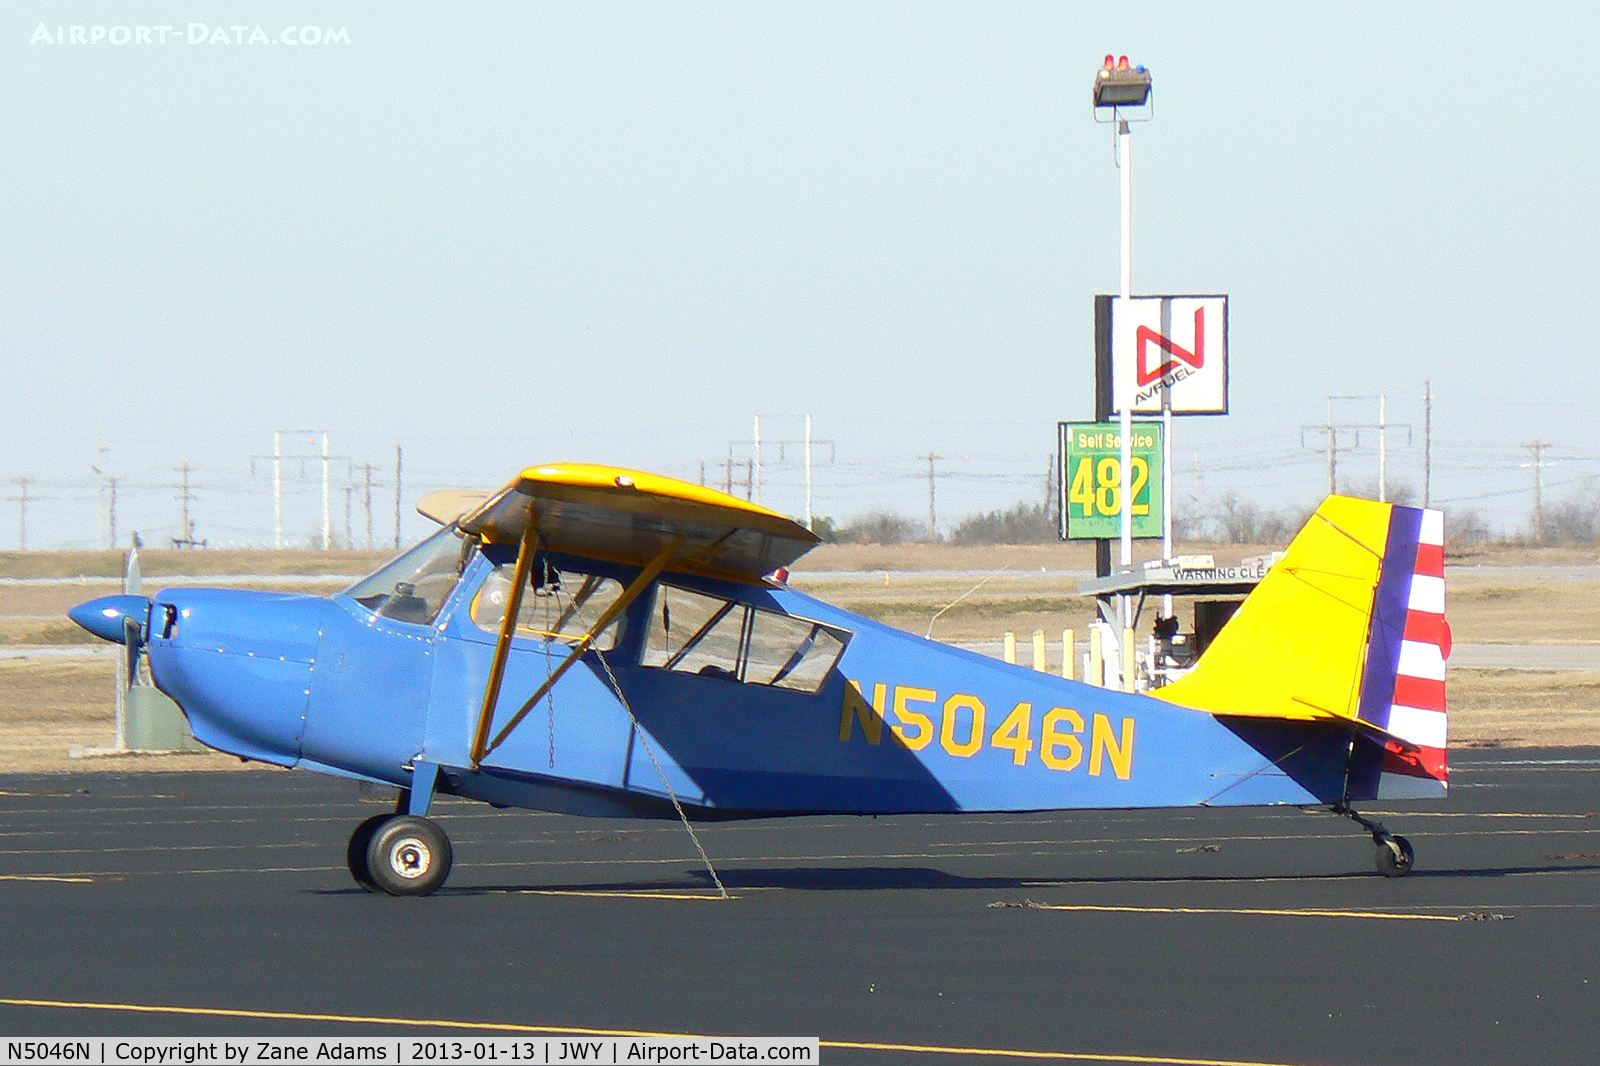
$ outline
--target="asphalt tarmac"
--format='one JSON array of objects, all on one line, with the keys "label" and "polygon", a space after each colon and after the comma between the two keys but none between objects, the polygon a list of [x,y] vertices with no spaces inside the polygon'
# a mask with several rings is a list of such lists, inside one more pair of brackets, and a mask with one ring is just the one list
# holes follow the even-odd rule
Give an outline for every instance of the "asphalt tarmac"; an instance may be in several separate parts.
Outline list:
[{"label": "asphalt tarmac", "polygon": [[385,1035],[513,1026],[680,1034],[821,1036],[825,1063],[994,1061],[981,1052],[1026,1051],[1056,1061],[1174,1063],[1592,1063],[1600,1059],[1600,749],[1456,752],[1451,799],[1442,804],[1379,804],[1385,823],[1414,842],[1416,870],[1398,881],[1375,874],[1371,841],[1347,820],[1293,809],[1147,811],[931,818],[816,818],[700,826],[702,840],[734,898],[719,901],[680,824],[589,820],[442,802],[434,811],[455,842],[456,868],[444,890],[428,899],[393,899],[359,891],[344,869],[344,842],[358,820],[382,809],[382,797],[307,771],[217,774],[96,773],[0,777],[0,1035]]}]

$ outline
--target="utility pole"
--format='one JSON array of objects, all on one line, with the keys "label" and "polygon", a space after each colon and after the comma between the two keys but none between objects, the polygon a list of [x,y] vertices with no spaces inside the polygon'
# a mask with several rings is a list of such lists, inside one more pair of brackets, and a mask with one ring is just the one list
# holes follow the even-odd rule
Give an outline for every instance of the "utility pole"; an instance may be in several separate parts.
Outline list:
[{"label": "utility pole", "polygon": [[1387,484],[1387,443],[1386,394],[1381,394],[1379,398],[1379,462],[1380,466],[1379,483],[1379,502],[1386,502]]},{"label": "utility pole", "polygon": [[1534,473],[1533,488],[1533,504],[1537,543],[1542,546],[1546,543],[1543,523],[1541,489],[1543,460],[1543,454],[1551,445],[1540,440],[1521,445],[1533,455],[1532,463],[1523,465],[1532,467]]},{"label": "utility pole", "polygon": [[174,538],[174,547],[193,548],[195,544],[193,524],[190,512],[190,504],[195,498],[191,491],[189,476],[192,469],[191,465],[186,462],[175,469],[181,472],[181,480],[179,500],[181,505],[181,520],[182,538]]},{"label": "utility pole", "polygon": [[761,489],[760,485],[761,465],[761,445],[760,418],[758,414],[754,419],[753,443],[754,449],[754,467],[753,493],[752,502],[761,504]]},{"label": "utility pole", "polygon": [[1423,504],[1424,508],[1429,508],[1431,500],[1431,381],[1425,378],[1424,409],[1424,493]]},{"label": "utility pole", "polygon": [[17,476],[10,479],[18,485],[18,495],[7,498],[19,502],[19,551],[27,552],[26,537],[26,510],[29,499],[28,490],[29,485],[37,484],[37,480],[23,476]]},{"label": "utility pole", "polygon": [[936,503],[935,486],[936,481],[935,462],[944,456],[930,452],[927,456],[920,457],[928,462],[929,508],[928,537],[929,542],[936,542],[938,538],[937,531]]},{"label": "utility pole", "polygon": [[394,547],[398,551],[401,547],[402,489],[402,446],[397,443],[396,448],[395,473],[395,528]]},{"label": "utility pole", "polygon": [[1328,483],[1327,494],[1334,495],[1337,491],[1336,473],[1337,439],[1337,430],[1333,420],[1333,399],[1330,395],[1327,400],[1328,408],[1328,417],[1326,429],[1327,439],[1327,471]]},{"label": "utility pole", "polygon": [[813,531],[813,500],[812,457],[811,450],[813,422],[812,415],[807,414],[805,418],[805,440],[804,453],[805,475],[805,524],[808,531]]},{"label": "utility pole", "polygon": [[733,491],[733,445],[731,441],[729,444],[725,472],[726,474],[724,492],[731,496]]},{"label": "utility pole", "polygon": [[704,460],[700,460],[700,477],[699,482],[701,487],[705,487],[706,483],[706,465]]},{"label": "utility pole", "polygon": [[106,448],[103,437],[103,428],[97,428],[96,462],[91,469],[96,476],[99,546],[104,548],[113,547],[113,543],[107,543],[108,523],[105,466]]},{"label": "utility pole", "polygon": [[107,479],[109,490],[109,547],[115,549],[117,542],[116,516],[117,494],[117,478],[111,477]]},{"label": "utility pole", "polygon": [[363,464],[365,482],[364,489],[364,500],[366,527],[366,547],[369,551],[373,549],[373,533],[372,492],[373,484],[372,475],[373,467],[369,461]]},{"label": "utility pole", "polygon": [[344,486],[345,504],[344,512],[345,540],[343,547],[347,550],[352,550],[354,546],[353,541],[352,516],[352,498],[357,488],[355,484],[347,482]]},{"label": "utility pole", "polygon": [[273,470],[275,549],[280,551],[283,547],[282,524],[282,487],[281,464],[282,458],[281,431],[274,431]]},{"label": "utility pole", "polygon": [[753,458],[747,458],[746,467],[746,493],[747,501],[753,502],[753,492],[754,462]]},{"label": "utility pole", "polygon": [[323,523],[322,548],[325,552],[331,549],[331,518],[329,433],[323,431],[321,435]]}]

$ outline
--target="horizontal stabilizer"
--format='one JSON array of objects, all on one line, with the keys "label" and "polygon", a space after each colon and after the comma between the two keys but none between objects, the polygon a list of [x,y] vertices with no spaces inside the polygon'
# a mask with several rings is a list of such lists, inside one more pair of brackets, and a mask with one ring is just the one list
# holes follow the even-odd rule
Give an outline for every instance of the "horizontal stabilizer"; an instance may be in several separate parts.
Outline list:
[{"label": "horizontal stabilizer", "polygon": [[479,507],[494,494],[490,491],[467,489],[443,489],[430,492],[421,497],[416,506],[418,513],[441,525],[450,525],[467,513]]}]

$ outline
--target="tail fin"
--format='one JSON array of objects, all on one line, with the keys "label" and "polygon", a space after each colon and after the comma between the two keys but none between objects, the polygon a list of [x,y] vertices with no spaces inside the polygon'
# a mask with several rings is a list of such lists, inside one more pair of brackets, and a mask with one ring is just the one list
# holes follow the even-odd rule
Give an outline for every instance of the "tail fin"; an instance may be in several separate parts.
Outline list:
[{"label": "tail fin", "polygon": [[1346,721],[1381,744],[1381,781],[1369,783],[1384,795],[1437,794],[1447,780],[1445,666],[1451,639],[1444,615],[1443,513],[1332,495],[1324,501],[1284,554],[1225,626],[1191,673],[1153,694],[1177,704],[1228,716],[1310,721]]}]

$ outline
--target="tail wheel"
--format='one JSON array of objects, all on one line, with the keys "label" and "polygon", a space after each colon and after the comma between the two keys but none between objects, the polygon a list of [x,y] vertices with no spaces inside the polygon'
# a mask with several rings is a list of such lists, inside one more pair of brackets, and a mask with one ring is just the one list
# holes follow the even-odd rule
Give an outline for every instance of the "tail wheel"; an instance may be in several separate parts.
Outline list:
[{"label": "tail wheel", "polygon": [[373,882],[378,890],[397,896],[418,896],[430,894],[441,886],[449,875],[453,857],[450,842],[441,828],[429,819],[405,815],[385,817],[375,829],[366,849],[366,864]]},{"label": "tail wheel", "polygon": [[1397,878],[1405,876],[1411,871],[1414,859],[1414,853],[1411,845],[1405,837],[1396,835],[1378,842],[1375,852],[1375,866],[1384,877]]},{"label": "tail wheel", "polygon": [[361,822],[352,833],[347,848],[347,865],[353,878],[359,886],[370,892],[378,891],[368,866],[368,849],[373,836],[379,825],[392,816],[385,814],[371,816]]}]

